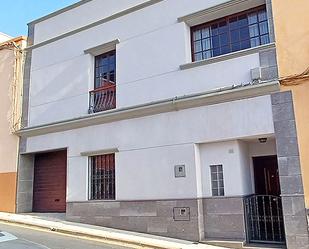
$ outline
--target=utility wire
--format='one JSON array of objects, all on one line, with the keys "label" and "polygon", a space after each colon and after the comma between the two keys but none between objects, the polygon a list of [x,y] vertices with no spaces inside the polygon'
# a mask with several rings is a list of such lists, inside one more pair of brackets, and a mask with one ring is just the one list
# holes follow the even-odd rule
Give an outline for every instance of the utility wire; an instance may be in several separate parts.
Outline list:
[{"label": "utility wire", "polygon": [[293,85],[297,85],[301,84],[300,80],[301,81],[308,79],[309,79],[309,67],[307,67],[307,69],[303,72],[300,74],[291,75],[286,77],[283,77],[279,79],[281,84],[286,86]]}]

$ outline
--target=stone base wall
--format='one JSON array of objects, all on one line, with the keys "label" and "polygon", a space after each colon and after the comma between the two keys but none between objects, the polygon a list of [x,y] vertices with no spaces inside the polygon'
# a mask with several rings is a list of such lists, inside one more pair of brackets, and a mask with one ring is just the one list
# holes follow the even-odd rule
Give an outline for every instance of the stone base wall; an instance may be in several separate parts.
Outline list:
[{"label": "stone base wall", "polygon": [[227,239],[234,240],[245,241],[246,237],[243,198],[241,197],[220,197],[216,198],[207,198],[203,200],[204,214],[205,238],[208,239]]},{"label": "stone base wall", "polygon": [[284,216],[285,228],[287,247],[289,249],[309,249],[308,230],[308,223],[306,217],[306,211],[304,205],[304,196],[297,196],[293,195],[289,196],[285,195],[286,196],[282,196],[282,200]]},{"label": "stone base wall", "polygon": [[[68,221],[79,222],[107,227],[111,228],[127,230],[193,241],[199,241],[205,239],[228,239],[244,241],[245,237],[244,210],[242,197],[226,197],[222,198],[193,199],[185,200],[165,200],[143,201],[104,201],[72,202],[67,204],[67,212],[66,217]],[[202,211],[203,217],[199,214],[198,210]]]},{"label": "stone base wall", "polygon": [[27,213],[32,212],[33,194],[34,169],[34,156],[32,155],[20,155],[19,158],[18,178],[17,193],[17,205],[16,209],[17,213]]},{"label": "stone base wall", "polygon": [[97,201],[81,202],[67,203],[67,220],[71,221],[103,226],[111,228],[121,229],[169,237],[194,241],[199,241],[198,220],[198,209],[197,200],[164,200],[160,201]]}]

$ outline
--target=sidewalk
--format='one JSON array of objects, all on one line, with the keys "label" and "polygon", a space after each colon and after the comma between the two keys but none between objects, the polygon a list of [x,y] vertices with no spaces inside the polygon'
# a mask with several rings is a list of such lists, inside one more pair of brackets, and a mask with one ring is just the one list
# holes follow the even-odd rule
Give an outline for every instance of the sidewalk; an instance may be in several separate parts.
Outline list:
[{"label": "sidewalk", "polygon": [[137,246],[160,249],[183,249],[181,248],[190,249],[223,249],[222,247],[218,247],[202,244],[196,244],[192,242],[174,239],[151,235],[108,228],[65,221],[56,217],[46,217],[33,214],[17,214],[1,213],[0,211],[0,221],[8,222],[17,224],[28,225],[28,226],[46,229],[57,232],[74,235],[84,236],[90,238],[103,240],[108,243],[109,242],[125,244],[133,246]]}]

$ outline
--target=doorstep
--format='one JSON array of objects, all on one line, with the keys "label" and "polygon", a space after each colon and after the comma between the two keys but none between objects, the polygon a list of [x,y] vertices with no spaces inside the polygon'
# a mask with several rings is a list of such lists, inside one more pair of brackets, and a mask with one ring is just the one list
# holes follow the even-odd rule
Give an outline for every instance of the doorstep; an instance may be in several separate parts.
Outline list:
[{"label": "doorstep", "polygon": [[150,248],[165,249],[224,249],[220,247],[187,241],[157,236],[146,234],[114,229],[103,227],[65,221],[58,217],[44,216],[44,214],[13,214],[0,212],[0,221],[35,227],[51,231],[67,234],[82,236],[94,239],[98,239],[102,240],[106,243],[110,242],[115,244],[116,243],[125,244],[131,248],[137,246]]},{"label": "doorstep", "polygon": [[242,248],[247,249],[285,249],[286,247],[285,245],[273,244],[262,244],[264,243],[255,244],[251,243],[253,244],[247,244]]},{"label": "doorstep", "polygon": [[227,248],[232,248],[237,249],[244,248],[244,246],[245,242],[243,241],[230,240],[218,239],[205,239],[207,240],[203,240],[202,243],[208,244],[210,245],[222,247]]},{"label": "doorstep", "polygon": [[261,243],[257,244],[248,244],[244,241],[229,240],[219,239],[221,240],[215,239],[208,239],[201,242],[202,243],[208,244],[210,245],[228,248],[243,249],[284,249],[287,248],[283,245],[271,244],[265,244]]}]

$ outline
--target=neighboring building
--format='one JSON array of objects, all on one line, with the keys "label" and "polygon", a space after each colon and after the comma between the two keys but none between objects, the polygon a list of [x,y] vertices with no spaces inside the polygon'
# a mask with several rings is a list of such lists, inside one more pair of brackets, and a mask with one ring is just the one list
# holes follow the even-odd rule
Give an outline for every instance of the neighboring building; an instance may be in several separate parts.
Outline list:
[{"label": "neighboring building", "polygon": [[23,60],[23,53],[22,49],[26,46],[26,37],[21,37],[13,38],[1,33],[0,34],[0,113],[0,165],[0,211],[11,212],[15,212],[16,202],[17,163],[19,142],[19,136],[12,134],[20,129],[21,116],[22,90],[22,80],[23,74],[22,70]]},{"label": "neighboring building", "polygon": [[[293,104],[295,111],[295,118],[298,137],[300,161],[302,172],[293,172],[303,176],[302,177],[304,184],[304,189],[306,204],[306,208],[309,209],[309,155],[308,151],[309,145],[309,134],[308,130],[309,118],[309,60],[309,18],[307,11],[309,8],[309,2],[306,0],[297,1],[297,5],[292,1],[284,1],[276,0],[274,3],[274,20],[276,29],[277,51],[279,70],[279,75],[281,79],[281,87],[282,91],[292,91],[293,100]],[[285,18],[288,14],[289,18]],[[292,124],[295,125],[294,121]]]},{"label": "neighboring building", "polygon": [[[196,241],[205,240],[237,240],[241,242],[287,243],[288,248],[308,248],[308,235],[300,168],[297,151],[295,126],[286,126],[286,121],[295,119],[289,92],[281,92],[278,77],[272,7],[271,0],[213,0],[148,0],[115,1],[111,0],[84,0],[29,24],[29,45],[27,52],[24,81],[23,127],[18,133],[21,137],[17,206],[17,212],[65,212],[69,220]],[[291,208],[297,201],[298,213]]]},{"label": "neighboring building", "polygon": [[8,40],[12,39],[12,37],[11,37],[6,34],[0,32],[0,43],[2,43]]}]

